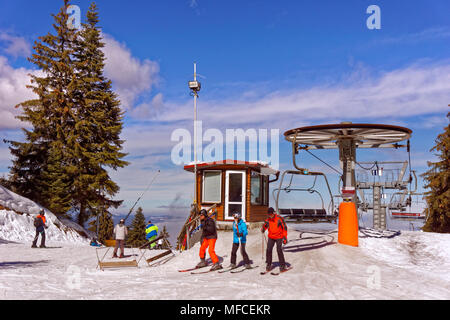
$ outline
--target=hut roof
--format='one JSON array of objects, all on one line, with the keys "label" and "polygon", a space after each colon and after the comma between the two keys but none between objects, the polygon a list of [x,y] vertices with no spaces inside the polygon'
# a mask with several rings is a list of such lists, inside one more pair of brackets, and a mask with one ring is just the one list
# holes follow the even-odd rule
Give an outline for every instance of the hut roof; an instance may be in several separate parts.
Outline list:
[{"label": "hut roof", "polygon": [[[197,169],[207,169],[220,167],[232,165],[230,166],[240,166],[258,169],[261,169],[261,173],[268,175],[275,174],[279,171],[270,167],[266,162],[260,161],[249,161],[233,160],[227,159],[225,160],[209,162],[201,162],[197,161]],[[195,162],[192,162],[184,166],[184,170],[194,172]]]}]

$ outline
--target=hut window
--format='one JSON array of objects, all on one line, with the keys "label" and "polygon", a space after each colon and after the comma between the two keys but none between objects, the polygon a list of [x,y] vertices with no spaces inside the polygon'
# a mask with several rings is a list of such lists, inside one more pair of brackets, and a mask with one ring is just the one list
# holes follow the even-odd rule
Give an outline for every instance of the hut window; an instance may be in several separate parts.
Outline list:
[{"label": "hut window", "polygon": [[202,202],[211,203],[221,203],[221,191],[222,181],[221,177],[222,177],[221,171],[203,171],[203,193]]},{"label": "hut window", "polygon": [[251,203],[255,205],[268,205],[268,177],[260,174],[256,172],[252,172],[251,177]]},{"label": "hut window", "polygon": [[268,188],[269,182],[268,184],[269,179],[268,176],[262,176],[262,182],[263,186],[262,187],[262,191],[263,205],[269,206],[268,192]]},{"label": "hut window", "polygon": [[263,204],[263,199],[262,176],[260,175],[256,172],[252,172],[251,175],[251,202],[252,204],[261,205]]}]

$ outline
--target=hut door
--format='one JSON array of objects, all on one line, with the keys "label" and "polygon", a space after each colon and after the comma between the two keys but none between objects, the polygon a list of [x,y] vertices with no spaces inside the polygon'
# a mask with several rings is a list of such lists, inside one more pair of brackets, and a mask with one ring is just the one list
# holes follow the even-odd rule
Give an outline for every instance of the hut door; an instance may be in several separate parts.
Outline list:
[{"label": "hut door", "polygon": [[225,220],[233,220],[233,214],[237,212],[241,213],[243,221],[245,221],[245,209],[246,181],[246,171],[226,171],[225,213]]}]

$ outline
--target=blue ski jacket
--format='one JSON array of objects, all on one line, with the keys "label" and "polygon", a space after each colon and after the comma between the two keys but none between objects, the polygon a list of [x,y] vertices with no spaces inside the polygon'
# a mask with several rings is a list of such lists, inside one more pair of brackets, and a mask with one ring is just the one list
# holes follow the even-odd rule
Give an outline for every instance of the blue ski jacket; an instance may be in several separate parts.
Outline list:
[{"label": "blue ski jacket", "polygon": [[[248,234],[247,226],[245,222],[241,219],[240,219],[237,224],[236,224],[235,220],[233,223],[233,243],[237,243],[241,242],[242,243],[246,243],[246,237]],[[240,236],[239,238],[238,233],[242,234],[241,238]]]}]

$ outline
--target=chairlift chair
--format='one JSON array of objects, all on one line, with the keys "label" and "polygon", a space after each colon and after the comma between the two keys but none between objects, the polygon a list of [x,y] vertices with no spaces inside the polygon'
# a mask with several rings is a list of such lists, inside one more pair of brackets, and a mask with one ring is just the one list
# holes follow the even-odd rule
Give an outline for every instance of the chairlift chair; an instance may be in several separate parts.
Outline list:
[{"label": "chairlift chair", "polygon": [[[279,187],[273,190],[273,195],[277,212],[288,222],[311,222],[315,223],[322,222],[329,222],[327,223],[336,222],[338,215],[336,209],[335,211],[333,196],[326,175],[321,172],[312,172],[305,169],[303,170],[288,170],[284,171],[281,177]],[[307,192],[311,194],[317,194],[321,201],[321,208],[317,209],[303,208],[280,208],[279,203],[279,198],[282,191],[287,193],[294,191]],[[292,187],[292,183],[294,175],[313,176],[314,178],[313,184],[308,188],[298,188]],[[321,193],[315,188],[317,180],[321,175],[324,179],[329,193],[330,202],[326,210],[324,199]],[[287,187],[283,187],[283,183],[287,175],[291,175]]]}]

